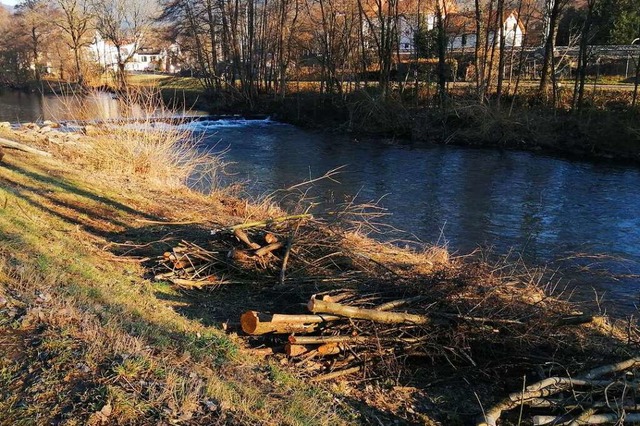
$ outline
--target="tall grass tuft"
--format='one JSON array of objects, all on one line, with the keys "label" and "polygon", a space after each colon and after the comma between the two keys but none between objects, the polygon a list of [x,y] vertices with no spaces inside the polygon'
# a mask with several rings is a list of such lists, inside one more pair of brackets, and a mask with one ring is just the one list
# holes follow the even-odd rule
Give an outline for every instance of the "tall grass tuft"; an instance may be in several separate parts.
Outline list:
[{"label": "tall grass tuft", "polygon": [[[86,109],[90,107],[92,120],[74,120],[85,124],[83,128],[86,136],[66,155],[77,155],[90,170],[104,173],[110,176],[120,176],[143,179],[163,187],[175,188],[184,186],[212,191],[218,188],[218,177],[224,165],[220,154],[215,154],[210,150],[198,149],[199,138],[193,133],[189,126],[170,124],[168,119],[186,113],[186,111],[177,112],[168,110],[162,103],[160,96],[154,90],[131,90],[114,100],[95,93],[65,98],[61,101],[65,106],[65,114],[84,118],[89,116]],[[96,108],[95,99],[102,97],[102,108]],[[92,102],[86,102],[90,97],[94,98]],[[114,111],[114,101],[117,106]]]}]

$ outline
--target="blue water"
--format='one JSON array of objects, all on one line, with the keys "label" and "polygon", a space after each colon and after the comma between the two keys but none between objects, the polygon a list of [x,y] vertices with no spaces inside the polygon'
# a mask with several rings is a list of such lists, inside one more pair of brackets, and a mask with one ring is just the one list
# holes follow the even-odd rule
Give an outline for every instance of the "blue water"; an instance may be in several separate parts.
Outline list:
[{"label": "blue water", "polygon": [[317,181],[306,195],[324,206],[347,201],[376,202],[389,213],[386,218],[376,219],[402,231],[378,235],[383,239],[415,240],[446,245],[452,252],[463,255],[480,248],[495,258],[507,255],[513,260],[522,257],[529,266],[544,267],[551,271],[559,270],[552,282],[562,276],[559,287],[577,287],[580,300],[591,299],[594,290],[608,302],[603,305],[611,310],[630,312],[640,297],[640,239],[640,169],[630,166],[574,161],[525,152],[473,149],[444,146],[425,147],[386,140],[358,140],[348,136],[312,132],[267,120],[263,121],[227,121],[194,123],[189,126],[198,134],[205,137],[202,146],[220,151],[224,150],[231,181],[245,180],[245,193],[256,199],[318,176],[334,168],[344,166],[336,181],[327,180]]}]

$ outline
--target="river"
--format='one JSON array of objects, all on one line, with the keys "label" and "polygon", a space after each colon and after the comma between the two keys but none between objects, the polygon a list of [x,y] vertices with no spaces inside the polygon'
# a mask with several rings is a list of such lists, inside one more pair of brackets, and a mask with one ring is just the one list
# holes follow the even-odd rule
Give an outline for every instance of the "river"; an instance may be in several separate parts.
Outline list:
[{"label": "river", "polygon": [[[344,166],[334,181],[327,179],[316,182],[307,196],[326,205],[348,201],[375,202],[389,214],[378,220],[405,232],[387,232],[377,238],[435,243],[447,246],[452,253],[463,255],[480,248],[494,259],[509,255],[512,262],[521,257],[531,267],[547,267],[549,274],[558,271],[552,282],[561,277],[559,287],[576,288],[579,300],[593,299],[594,291],[604,298],[604,306],[613,311],[628,313],[634,311],[640,296],[640,172],[637,167],[606,163],[573,161],[527,152],[461,148],[449,146],[427,146],[380,139],[356,139],[350,136],[313,132],[267,120],[198,121],[188,125],[200,139],[199,147],[219,152],[225,151],[224,157],[228,164],[226,181],[245,181],[245,194],[256,199],[311,178],[315,178],[332,169]],[[17,106],[15,100],[5,100],[0,94],[0,121],[27,121],[59,118],[52,112],[46,112],[41,105],[55,105],[55,99],[45,97],[36,102],[30,94]],[[110,99],[104,98],[100,102],[110,104]],[[7,104],[13,105],[7,116]]]}]

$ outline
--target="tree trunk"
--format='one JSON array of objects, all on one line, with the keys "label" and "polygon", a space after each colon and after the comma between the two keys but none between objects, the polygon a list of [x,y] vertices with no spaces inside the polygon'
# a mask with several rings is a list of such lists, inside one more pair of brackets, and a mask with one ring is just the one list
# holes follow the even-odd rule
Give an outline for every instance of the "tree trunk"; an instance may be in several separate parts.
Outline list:
[{"label": "tree trunk", "polygon": [[551,8],[549,20],[549,33],[546,39],[544,49],[544,56],[541,74],[541,78],[539,88],[539,92],[546,97],[548,90],[548,84],[551,74],[555,72],[555,68],[553,58],[555,48],[556,30],[558,25],[559,17],[562,9],[561,4],[564,0],[548,0],[553,1],[553,5]]}]

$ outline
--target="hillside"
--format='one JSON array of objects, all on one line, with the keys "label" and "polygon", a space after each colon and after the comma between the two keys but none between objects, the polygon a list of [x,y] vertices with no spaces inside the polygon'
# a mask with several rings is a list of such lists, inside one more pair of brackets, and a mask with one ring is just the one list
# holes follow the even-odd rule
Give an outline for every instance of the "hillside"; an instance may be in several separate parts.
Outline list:
[{"label": "hillside", "polygon": [[[184,135],[170,131],[144,132],[128,127],[85,128],[83,133],[64,133],[29,123],[18,130],[0,129],[0,136],[51,153],[45,156],[6,148],[0,164],[0,342],[0,423],[92,424],[272,424],[303,425],[378,424],[469,424],[509,393],[541,379],[554,384],[553,375],[571,376],[594,366],[633,356],[638,338],[636,324],[576,312],[576,306],[556,298],[540,285],[543,276],[520,265],[492,265],[479,260],[455,259],[439,247],[414,251],[376,242],[361,233],[366,215],[353,227],[355,215],[340,214],[342,221],[295,216],[294,222],[282,219],[287,213],[268,201],[258,204],[238,198],[231,188],[219,188],[207,195],[188,190],[184,182],[194,169],[218,160],[198,156],[179,143]],[[387,299],[384,315],[418,317],[421,321],[389,324],[349,317],[338,319],[315,339],[341,334],[348,346],[336,346],[338,357],[322,358],[313,349],[300,356],[286,356],[282,349],[287,335],[245,336],[239,326],[241,312],[302,313],[313,294],[324,294],[322,301],[354,302],[351,312]],[[219,234],[239,224],[254,241],[291,238],[291,257],[283,280],[285,245],[272,246],[264,258],[247,251],[244,233]],[[204,257],[210,275],[200,281],[187,264],[177,266],[175,255],[191,247],[190,261],[195,268]],[[488,411],[486,422],[517,406],[510,400]],[[610,399],[618,390],[616,382],[606,386]],[[398,302],[415,304],[396,309]],[[162,269],[173,258],[173,268]],[[601,375],[617,370],[598,370]]]}]

